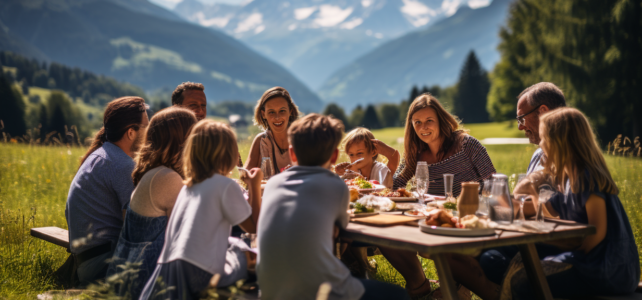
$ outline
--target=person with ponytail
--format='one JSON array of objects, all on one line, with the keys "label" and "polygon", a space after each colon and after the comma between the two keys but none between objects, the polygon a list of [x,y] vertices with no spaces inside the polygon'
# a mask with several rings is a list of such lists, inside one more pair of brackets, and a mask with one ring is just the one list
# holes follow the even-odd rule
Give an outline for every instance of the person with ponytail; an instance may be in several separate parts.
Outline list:
[{"label": "person with ponytail", "polygon": [[80,166],[71,184],[66,204],[65,214],[69,231],[70,249],[76,269],[78,286],[83,287],[105,276],[109,264],[105,261],[112,257],[123,223],[125,210],[129,203],[134,186],[131,176],[135,166],[133,159],[138,148],[145,129],[149,122],[144,98],[128,96],[116,99],[108,104],[104,112],[103,126],[96,135],[87,153],[82,157]]}]

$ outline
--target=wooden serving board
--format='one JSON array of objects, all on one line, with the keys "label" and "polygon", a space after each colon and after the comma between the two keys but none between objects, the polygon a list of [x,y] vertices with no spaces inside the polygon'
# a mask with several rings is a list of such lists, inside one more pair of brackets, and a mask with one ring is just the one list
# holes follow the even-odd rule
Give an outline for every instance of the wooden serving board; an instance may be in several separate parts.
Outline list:
[{"label": "wooden serving board", "polygon": [[416,218],[405,216],[397,215],[381,214],[379,215],[373,216],[353,219],[352,222],[358,223],[375,226],[385,226],[402,225],[409,222],[417,220]]}]

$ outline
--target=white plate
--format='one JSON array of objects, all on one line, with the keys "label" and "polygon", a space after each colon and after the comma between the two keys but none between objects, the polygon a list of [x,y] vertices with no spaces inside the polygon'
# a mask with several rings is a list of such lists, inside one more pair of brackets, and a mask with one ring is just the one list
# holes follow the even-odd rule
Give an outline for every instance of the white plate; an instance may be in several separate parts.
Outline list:
[{"label": "white plate", "polygon": [[398,202],[411,202],[419,200],[415,197],[386,197],[393,201]]},{"label": "white plate", "polygon": [[376,184],[372,184],[373,186],[373,188],[367,189],[359,189],[357,190],[361,193],[367,192],[366,193],[376,192],[381,191],[385,189],[385,186]]},{"label": "white plate", "polygon": [[423,214],[421,215],[416,215],[408,214],[409,211],[404,211],[403,214],[405,216],[411,217],[419,219],[426,219],[427,217],[427,216]]},{"label": "white plate", "polygon": [[419,227],[420,231],[427,233],[441,235],[452,236],[469,237],[484,236],[488,236],[495,235],[495,229],[491,228],[477,229],[469,229],[455,228],[426,225],[425,222],[419,221]]}]

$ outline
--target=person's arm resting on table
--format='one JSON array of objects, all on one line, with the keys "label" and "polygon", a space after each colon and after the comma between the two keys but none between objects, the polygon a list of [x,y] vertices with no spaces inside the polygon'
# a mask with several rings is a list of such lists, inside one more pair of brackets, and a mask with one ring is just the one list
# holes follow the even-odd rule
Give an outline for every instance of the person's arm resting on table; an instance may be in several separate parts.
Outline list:
[{"label": "person's arm resting on table", "polygon": [[257,225],[260,212],[261,200],[261,182],[263,178],[263,175],[260,169],[254,168],[249,171],[247,177],[243,177],[242,180],[247,184],[249,191],[249,197],[248,201],[252,209],[252,213],[250,217],[249,217],[241,223],[239,225],[243,230],[249,233],[256,233]]}]

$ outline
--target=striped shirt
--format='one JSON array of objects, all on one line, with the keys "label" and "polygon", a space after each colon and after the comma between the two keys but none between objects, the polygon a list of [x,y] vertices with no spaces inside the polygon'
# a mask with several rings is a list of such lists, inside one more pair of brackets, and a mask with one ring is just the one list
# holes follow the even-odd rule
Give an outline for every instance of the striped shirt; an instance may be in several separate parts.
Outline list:
[{"label": "striped shirt", "polygon": [[[448,158],[436,163],[428,165],[429,171],[429,182],[428,193],[435,195],[445,195],[443,174],[454,174],[453,192],[453,196],[456,197],[460,194],[462,182],[478,181],[482,186],[484,179],[488,178],[496,171],[486,150],[476,138],[467,135],[463,138],[461,150],[454,154]],[[417,161],[405,161],[405,157],[394,177],[394,189],[398,188],[405,187],[407,183],[415,174]]]}]

